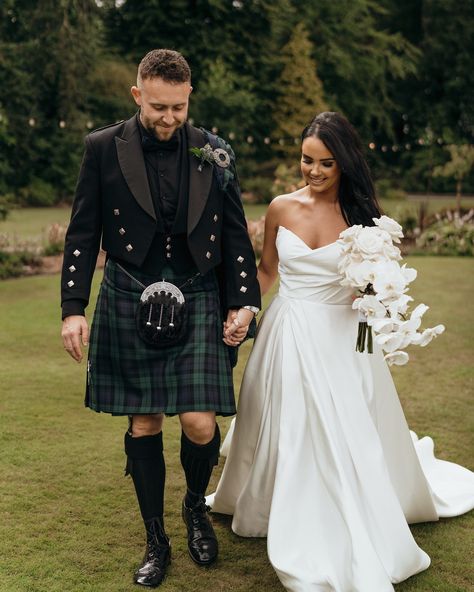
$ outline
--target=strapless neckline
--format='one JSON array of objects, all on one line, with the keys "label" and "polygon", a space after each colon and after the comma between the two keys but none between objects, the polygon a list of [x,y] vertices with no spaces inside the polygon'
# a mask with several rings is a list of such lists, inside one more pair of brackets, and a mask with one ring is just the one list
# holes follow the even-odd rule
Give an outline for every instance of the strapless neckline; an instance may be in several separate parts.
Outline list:
[{"label": "strapless neckline", "polygon": [[280,230],[284,230],[289,233],[293,236],[311,252],[316,252],[329,247],[333,246],[337,244],[337,240],[327,244],[313,249],[300,237],[294,232],[291,230],[281,225],[279,225],[278,229],[278,233]]}]

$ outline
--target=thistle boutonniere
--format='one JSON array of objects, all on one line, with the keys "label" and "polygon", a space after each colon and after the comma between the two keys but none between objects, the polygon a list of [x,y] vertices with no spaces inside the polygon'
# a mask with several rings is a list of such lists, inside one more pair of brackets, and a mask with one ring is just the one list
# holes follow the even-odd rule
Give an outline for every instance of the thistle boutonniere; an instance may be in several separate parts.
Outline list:
[{"label": "thistle boutonniere", "polygon": [[203,166],[206,162],[212,165],[214,163],[223,168],[229,167],[231,160],[229,155],[227,151],[221,148],[213,149],[209,143],[206,143],[204,147],[201,148],[193,147],[189,150],[193,155],[200,159],[200,163],[198,167],[198,171],[202,171]]}]

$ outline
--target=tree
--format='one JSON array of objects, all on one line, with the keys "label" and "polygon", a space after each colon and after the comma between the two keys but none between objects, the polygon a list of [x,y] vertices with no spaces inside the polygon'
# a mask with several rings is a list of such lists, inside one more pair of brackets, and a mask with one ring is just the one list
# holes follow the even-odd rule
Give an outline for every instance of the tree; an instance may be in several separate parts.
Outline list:
[{"label": "tree", "polygon": [[372,0],[340,0],[336,2],[302,2],[294,1],[306,23],[311,23],[310,38],[314,45],[314,57],[317,61],[319,78],[323,81],[326,99],[335,109],[343,112],[367,142],[381,138],[395,138],[392,113],[397,109],[395,88],[399,81],[416,72],[417,61],[421,53],[398,31],[392,32],[383,28],[380,20],[388,14],[380,2]]},{"label": "tree", "polygon": [[435,168],[433,172],[433,176],[452,177],[456,180],[456,208],[459,213],[461,206],[461,199],[463,179],[467,176],[474,167],[474,146],[470,145],[458,145],[452,144],[445,147],[450,154],[451,159],[443,165]]},{"label": "tree", "polygon": [[6,6],[1,9],[13,25],[9,30],[0,29],[2,33],[0,52],[7,67],[0,75],[0,103],[7,112],[8,134],[16,140],[8,155],[12,173],[6,177],[10,188],[21,189],[25,201],[33,193],[42,194],[54,192],[59,200],[69,197],[73,190],[82,151],[82,140],[87,128],[91,74],[100,55],[101,27],[97,4],[92,0],[40,0],[34,3],[17,0],[7,0]]},{"label": "tree", "polygon": [[296,158],[300,151],[300,144],[299,140],[302,130],[314,117],[317,113],[327,110],[327,104],[323,95],[323,86],[317,74],[317,66],[312,57],[313,48],[303,24],[297,24],[289,41],[282,50],[282,60],[283,68],[277,82],[277,87],[280,91],[273,111],[274,126],[272,136],[277,143],[277,152]]}]

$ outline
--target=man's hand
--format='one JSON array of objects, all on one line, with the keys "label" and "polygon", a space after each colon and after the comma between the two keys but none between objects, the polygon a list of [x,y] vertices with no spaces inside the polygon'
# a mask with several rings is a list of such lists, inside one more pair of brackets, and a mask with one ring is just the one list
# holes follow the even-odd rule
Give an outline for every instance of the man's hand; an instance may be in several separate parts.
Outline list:
[{"label": "man's hand", "polygon": [[235,347],[241,343],[245,337],[248,331],[250,323],[255,315],[250,311],[243,308],[236,310],[229,310],[226,322],[224,324],[224,341],[227,345]]},{"label": "man's hand", "polygon": [[84,316],[77,315],[73,315],[65,318],[63,321],[61,334],[63,342],[64,348],[77,362],[81,362],[83,356],[81,344],[81,340],[83,346],[87,346],[89,339],[89,330],[87,322]]}]

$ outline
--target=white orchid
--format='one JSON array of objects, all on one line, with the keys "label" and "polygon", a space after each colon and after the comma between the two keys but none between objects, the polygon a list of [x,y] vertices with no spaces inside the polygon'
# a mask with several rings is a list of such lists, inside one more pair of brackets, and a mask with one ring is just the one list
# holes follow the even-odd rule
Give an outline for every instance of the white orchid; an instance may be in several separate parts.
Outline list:
[{"label": "white orchid", "polygon": [[400,267],[396,261],[382,261],[375,264],[375,272],[376,276],[373,282],[373,288],[376,293],[379,300],[385,303],[394,301],[399,299],[402,294],[406,291],[407,282],[405,277],[401,271]]},{"label": "white orchid", "polygon": [[384,215],[379,218],[373,218],[374,223],[381,229],[385,231],[389,234],[393,242],[399,243],[401,238],[403,238],[403,230],[400,224],[399,225],[396,221]]},{"label": "white orchid", "polygon": [[432,328],[427,328],[421,333],[417,333],[415,338],[412,340],[412,344],[417,345],[424,347],[430,343],[434,338],[441,334],[445,331],[445,325],[440,324]]},{"label": "white orchid", "polygon": [[397,331],[402,321],[400,321],[394,318],[389,318],[385,317],[385,318],[374,319],[372,323],[372,327],[375,333],[382,334],[388,334]]},{"label": "white orchid", "polygon": [[358,310],[367,318],[367,322],[371,324],[373,319],[386,317],[386,309],[384,305],[379,302],[375,296],[371,295],[365,295],[361,298],[357,298],[352,304],[352,308]]},{"label": "white orchid", "polygon": [[415,269],[406,267],[406,264],[402,264],[404,265],[401,268],[401,272],[407,283],[407,284],[410,283],[415,280],[417,276],[417,272]]},{"label": "white orchid", "polygon": [[413,301],[412,297],[406,294],[402,294],[398,299],[388,303],[388,311],[391,318],[397,319],[400,315],[404,315],[407,313],[409,302]]},{"label": "white orchid", "polygon": [[386,352],[393,352],[397,350],[401,347],[405,337],[402,333],[396,332],[390,332],[392,333],[379,334],[375,336],[375,342]]},{"label": "white orchid", "polygon": [[338,267],[342,276],[341,285],[356,287],[362,296],[354,300],[352,307],[360,312],[360,318],[356,350],[362,353],[366,348],[371,354],[373,339],[387,354],[385,358],[388,364],[404,365],[410,357],[403,350],[410,344],[425,346],[446,329],[441,325],[419,332],[422,318],[428,307],[420,303],[407,319],[409,304],[414,299],[407,294],[409,284],[417,278],[417,270],[398,263],[401,258],[400,250],[393,243],[399,243],[403,235],[402,227],[394,220],[386,216],[374,219],[375,226],[369,227],[354,225],[341,233],[339,241],[342,251],[342,257]]},{"label": "white orchid", "polygon": [[411,313],[411,318],[419,318],[421,319],[422,317],[429,308],[429,307],[422,303],[420,303]]},{"label": "white orchid", "polygon": [[384,360],[390,365],[404,365],[408,362],[409,356],[406,352],[400,351],[396,351],[385,355]]}]

